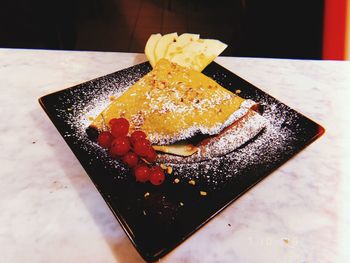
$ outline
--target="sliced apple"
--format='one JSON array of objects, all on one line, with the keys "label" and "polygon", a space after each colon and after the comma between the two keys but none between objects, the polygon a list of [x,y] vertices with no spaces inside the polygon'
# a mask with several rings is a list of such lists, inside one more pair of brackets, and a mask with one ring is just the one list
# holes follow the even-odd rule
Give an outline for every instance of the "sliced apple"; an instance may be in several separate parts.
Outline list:
[{"label": "sliced apple", "polygon": [[175,33],[170,33],[165,35],[155,34],[151,35],[146,44],[145,52],[152,66],[153,67],[160,59],[165,58],[182,66],[190,68],[200,72],[218,56],[220,55],[227,45],[218,40],[210,39],[200,39],[198,34],[185,33],[179,36]]},{"label": "sliced apple", "polygon": [[145,53],[149,61],[153,68],[155,64],[155,60],[154,53],[155,47],[157,43],[162,36],[158,33],[159,34],[152,34],[149,38],[146,44],[145,49]]},{"label": "sliced apple", "polygon": [[164,58],[165,58],[171,61],[172,58],[176,55],[182,52],[183,48],[184,48],[193,41],[198,40],[200,36],[201,35],[197,34],[184,33],[177,38],[175,42],[170,43],[170,44]]},{"label": "sliced apple", "polygon": [[171,59],[171,61],[176,63],[182,66],[191,68],[200,72],[218,56],[227,46],[227,45],[218,40],[210,39],[200,39],[193,41],[177,52]]},{"label": "sliced apple", "polygon": [[158,40],[158,41],[156,45],[155,46],[154,52],[155,58],[155,62],[156,62],[162,58],[164,58],[165,55],[170,44],[175,41],[178,37],[177,33],[172,33],[164,35]]}]

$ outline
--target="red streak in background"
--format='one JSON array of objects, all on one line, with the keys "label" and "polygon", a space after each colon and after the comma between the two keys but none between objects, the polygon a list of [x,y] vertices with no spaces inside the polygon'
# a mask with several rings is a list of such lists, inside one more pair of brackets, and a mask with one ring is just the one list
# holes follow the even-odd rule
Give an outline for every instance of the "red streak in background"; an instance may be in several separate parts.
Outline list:
[{"label": "red streak in background", "polygon": [[347,0],[325,0],[324,22],[323,41],[323,59],[328,60],[345,60],[345,47],[346,25]]}]

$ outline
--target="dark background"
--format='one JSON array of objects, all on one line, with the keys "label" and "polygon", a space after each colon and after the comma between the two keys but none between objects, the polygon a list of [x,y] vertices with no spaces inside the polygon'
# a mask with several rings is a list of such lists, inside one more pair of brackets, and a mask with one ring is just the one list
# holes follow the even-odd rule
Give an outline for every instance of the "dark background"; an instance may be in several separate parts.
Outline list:
[{"label": "dark background", "polygon": [[62,0],[58,1],[42,0],[2,0],[0,4],[0,47],[106,51],[143,52],[146,41],[151,33],[189,32],[201,34],[201,38],[216,38],[230,45],[222,55],[285,58],[322,59],[323,0],[297,0],[293,1],[259,0],[86,0]]}]

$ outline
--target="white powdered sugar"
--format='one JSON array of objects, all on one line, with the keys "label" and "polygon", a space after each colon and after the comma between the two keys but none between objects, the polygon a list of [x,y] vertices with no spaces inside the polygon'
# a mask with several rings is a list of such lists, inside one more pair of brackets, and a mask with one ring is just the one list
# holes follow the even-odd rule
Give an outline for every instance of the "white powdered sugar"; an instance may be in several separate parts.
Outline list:
[{"label": "white powdered sugar", "polygon": [[205,144],[198,146],[198,151],[190,156],[186,157],[181,156],[177,156],[169,154],[160,154],[159,157],[160,160],[169,163],[176,164],[187,163],[191,163],[209,160],[214,157],[219,157],[229,153],[233,151],[256,136],[260,132],[269,124],[267,120],[263,117],[254,111],[250,111],[247,115],[238,122],[238,125],[230,127],[226,129],[218,135],[209,138]]},{"label": "white powdered sugar", "polygon": [[[176,136],[168,136],[163,134],[161,135],[156,133],[152,134],[148,134],[150,141],[154,144],[163,145],[167,145],[172,143],[190,138],[197,134],[210,135],[214,135],[219,133],[225,128],[244,116],[256,103],[250,99],[243,101],[239,109],[232,113],[224,123],[219,123],[212,127],[208,128],[201,125],[195,124],[188,128],[183,130]],[[187,113],[189,109],[187,107],[186,111]],[[213,104],[213,106],[215,105],[217,104]]]},{"label": "white powdered sugar", "polygon": [[[222,183],[233,178],[246,169],[251,169],[256,165],[268,165],[279,160],[280,156],[289,151],[295,138],[292,129],[288,128],[295,124],[294,116],[295,112],[266,94],[253,99],[264,107],[263,117],[264,121],[263,130],[253,134],[253,138],[247,141],[247,135],[252,136],[248,128],[244,138],[238,138],[239,143],[232,143],[233,139],[228,136],[217,143],[214,150],[220,153],[208,153],[208,158],[203,161],[181,163],[180,156],[165,163],[173,168],[172,176],[182,179],[195,179],[207,186],[216,187]],[[108,153],[88,138],[85,131],[91,122],[110,102],[110,96],[118,97],[145,73],[142,69],[132,69],[128,74],[112,75],[95,80],[81,85],[79,89],[72,89],[60,99],[66,100],[69,107],[60,110],[60,115],[70,126],[73,133],[66,133],[64,137],[73,137],[77,146],[91,154],[91,159],[98,158],[104,161],[107,169],[116,169],[116,179],[123,179],[130,171],[119,161],[111,158]],[[216,131],[202,131],[199,127],[195,127],[191,130],[186,130],[186,136],[195,134],[199,131],[204,133],[213,134],[223,128],[218,126]],[[247,107],[242,107],[242,111],[238,110],[224,125],[228,125],[244,115]],[[257,122],[249,124],[261,126],[262,118],[256,118]],[[250,100],[245,100],[249,109],[254,103]],[[173,107],[170,101],[166,106],[170,109]],[[224,155],[220,154],[225,148]]]},{"label": "white powdered sugar", "polygon": [[[174,163],[173,159],[169,163],[174,169],[174,175],[186,180],[194,179],[206,187],[216,188],[221,186],[226,182],[235,179],[236,176],[243,176],[244,172],[248,170],[254,171],[255,167],[263,167],[267,170],[281,161],[284,155],[293,150],[293,144],[296,139],[293,130],[288,128],[288,126],[298,125],[296,119],[296,113],[268,96],[267,98],[262,98],[258,101],[265,106],[265,111],[263,115],[267,122],[265,129],[258,134],[252,139],[229,153],[219,157],[212,157],[208,160],[192,163]],[[228,147],[224,143],[222,147]]]}]

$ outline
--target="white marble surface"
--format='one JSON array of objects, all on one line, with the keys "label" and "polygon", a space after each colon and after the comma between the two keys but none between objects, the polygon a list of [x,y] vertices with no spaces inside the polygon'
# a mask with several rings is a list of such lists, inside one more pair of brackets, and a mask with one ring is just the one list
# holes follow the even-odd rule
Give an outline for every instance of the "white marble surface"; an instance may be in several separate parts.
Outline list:
[{"label": "white marble surface", "polygon": [[[350,214],[349,203],[350,197],[349,140],[350,119],[349,115],[350,71],[350,62],[286,60],[246,58],[218,58],[218,62],[280,100],[323,125],[327,129],[326,134],[284,165],[230,206],[198,232],[161,260],[163,262],[350,262],[350,256],[347,247],[350,242]],[[0,262],[143,262],[77,160],[38,104],[37,99],[43,95],[132,65],[145,60],[145,56],[137,54],[0,49],[0,110],[1,114],[0,159]]]}]

